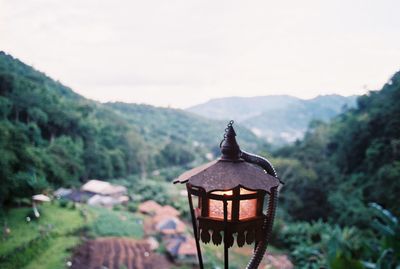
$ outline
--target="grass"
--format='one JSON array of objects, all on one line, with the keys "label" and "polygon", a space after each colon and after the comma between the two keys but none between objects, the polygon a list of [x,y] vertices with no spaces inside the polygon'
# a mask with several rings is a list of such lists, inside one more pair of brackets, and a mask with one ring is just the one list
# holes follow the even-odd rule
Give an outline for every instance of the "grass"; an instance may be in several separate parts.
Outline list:
[{"label": "grass", "polygon": [[107,209],[94,207],[89,210],[93,212],[94,218],[91,222],[88,228],[88,235],[92,237],[112,236],[123,237],[131,237],[137,239],[142,238],[144,234],[143,229],[143,219],[140,215],[136,215],[129,212],[123,211],[114,211]]},{"label": "grass", "polygon": [[16,248],[21,246],[40,236],[44,232],[50,232],[54,234],[59,234],[61,235],[71,233],[85,225],[83,217],[81,215],[79,210],[77,210],[66,208],[60,208],[59,206],[52,204],[45,204],[40,207],[41,217],[37,220],[29,222],[26,221],[26,216],[33,210],[30,208],[18,208],[9,210],[5,215],[0,218],[0,224],[4,225],[6,223],[11,230],[10,234],[7,238],[2,240],[0,246],[0,256],[3,256]]},{"label": "grass", "polygon": [[[253,253],[254,244],[250,245],[246,245],[241,248],[237,247],[235,240],[235,245],[229,249],[229,268],[234,269],[245,268],[250,260]],[[204,254],[203,253],[203,258],[207,268],[223,268],[224,256],[223,250],[223,245],[216,246],[211,243],[207,244],[201,244],[202,249]],[[273,253],[275,254],[282,253],[282,251],[275,248],[269,246],[267,252],[268,253]]]},{"label": "grass", "polygon": [[41,268],[45,269],[64,268],[66,260],[70,255],[70,248],[80,243],[79,237],[74,235],[80,229],[86,225],[85,219],[82,215],[80,209],[62,208],[55,204],[44,204],[39,209],[41,215],[39,219],[26,222],[26,216],[33,210],[30,208],[18,208],[10,209],[0,217],[0,223],[10,228],[11,232],[7,238],[2,238],[0,242],[0,268],[4,269],[13,268]]},{"label": "grass", "polygon": [[49,204],[42,205],[39,209],[41,215],[39,219],[26,222],[26,216],[31,213],[32,208],[17,208],[11,209],[0,216],[0,225],[9,227],[11,231],[9,235],[5,238],[0,238],[0,269],[12,269],[16,268],[33,269],[39,268],[43,269],[66,268],[66,263],[71,255],[71,249],[80,243],[79,233],[85,231],[90,237],[115,236],[124,236],[138,239],[143,237],[142,217],[125,211],[115,211],[103,208],[90,207],[83,205],[77,208],[71,208],[61,207],[57,204]]},{"label": "grass", "polygon": [[47,266],[45,268],[63,268],[68,260],[70,256],[70,249],[79,244],[80,240],[78,237],[72,236],[68,236],[64,237],[58,237],[50,240],[51,248],[48,248],[43,252],[35,259],[30,262],[24,269],[31,269],[44,268],[43,264]]}]

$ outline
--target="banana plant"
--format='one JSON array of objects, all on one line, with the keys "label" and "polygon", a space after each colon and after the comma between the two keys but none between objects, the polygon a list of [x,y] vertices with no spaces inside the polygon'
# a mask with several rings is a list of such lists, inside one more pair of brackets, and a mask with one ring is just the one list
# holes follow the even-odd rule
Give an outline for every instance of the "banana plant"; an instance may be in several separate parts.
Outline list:
[{"label": "banana plant", "polygon": [[328,268],[333,269],[341,269],[345,268],[360,269],[364,269],[362,262],[358,259],[356,254],[362,247],[363,242],[357,231],[353,228],[344,227],[342,230],[339,226],[334,228],[326,241],[327,254],[326,257]]},{"label": "banana plant", "polygon": [[381,243],[379,247],[380,254],[379,257],[375,263],[368,262],[364,262],[364,266],[369,269],[400,269],[400,227],[398,218],[389,211],[385,209],[377,203],[370,203],[369,205],[372,210],[375,217],[371,224],[372,228],[381,235]]}]

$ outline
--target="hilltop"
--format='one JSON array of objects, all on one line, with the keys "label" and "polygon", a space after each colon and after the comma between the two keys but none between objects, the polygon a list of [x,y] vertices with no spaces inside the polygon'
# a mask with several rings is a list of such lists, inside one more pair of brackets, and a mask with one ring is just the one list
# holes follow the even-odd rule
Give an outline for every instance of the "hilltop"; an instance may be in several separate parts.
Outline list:
[{"label": "hilltop", "polygon": [[273,144],[284,144],[292,142],[303,137],[310,123],[314,120],[328,121],[345,110],[356,106],[356,96],[345,97],[340,95],[321,95],[309,100],[305,100],[295,97],[287,95],[272,95],[268,96],[246,97],[232,97],[213,99],[205,103],[194,106],[187,109],[189,111],[207,118],[223,120],[232,117],[259,136],[265,138]]}]

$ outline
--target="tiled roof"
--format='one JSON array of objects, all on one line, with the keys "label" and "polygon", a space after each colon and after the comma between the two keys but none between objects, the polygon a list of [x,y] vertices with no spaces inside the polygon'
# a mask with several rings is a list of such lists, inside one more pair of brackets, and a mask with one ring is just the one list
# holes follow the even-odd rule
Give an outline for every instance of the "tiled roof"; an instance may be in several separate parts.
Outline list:
[{"label": "tiled roof", "polygon": [[150,213],[154,213],[154,214],[160,210],[161,210],[162,206],[160,205],[156,202],[152,200],[149,200],[142,203],[138,206],[138,210],[143,213],[149,214]]},{"label": "tiled roof", "polygon": [[160,215],[163,214],[171,216],[176,217],[180,215],[180,212],[178,211],[174,208],[171,206],[167,205],[165,206],[164,206],[157,211],[156,214]]}]

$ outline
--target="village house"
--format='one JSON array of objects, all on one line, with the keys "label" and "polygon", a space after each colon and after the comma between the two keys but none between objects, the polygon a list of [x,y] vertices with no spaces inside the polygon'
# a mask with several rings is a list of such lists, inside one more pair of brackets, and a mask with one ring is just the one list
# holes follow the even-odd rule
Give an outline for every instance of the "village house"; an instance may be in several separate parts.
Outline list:
[{"label": "village house", "polygon": [[198,264],[197,255],[196,244],[193,238],[186,235],[180,235],[164,239],[164,242],[168,256],[175,262],[178,263],[193,264]]},{"label": "village house", "polygon": [[176,209],[173,207],[169,205],[165,205],[167,206],[164,206],[155,213],[158,215],[167,215],[171,217],[178,217],[180,214],[180,212]]},{"label": "village house", "polygon": [[61,188],[55,191],[54,194],[56,197],[65,199],[76,202],[85,203],[91,205],[108,207],[112,207],[115,205],[125,203],[129,201],[129,197],[127,195],[127,190],[125,186],[115,185],[105,181],[98,180],[92,179],[94,180],[90,180],[81,186],[80,190],[73,190],[69,189]]},{"label": "village house", "polygon": [[81,191],[83,191],[94,195],[98,195],[115,197],[117,198],[127,194],[127,190],[126,187],[118,185],[114,185],[108,182],[94,179],[90,180],[83,185],[81,187]]},{"label": "village house", "polygon": [[138,207],[139,212],[151,216],[145,223],[145,229],[148,234],[158,234],[162,236],[179,234],[184,233],[186,229],[186,225],[179,219],[180,212],[171,206],[167,205],[163,206],[152,200],[148,200],[140,204]]},{"label": "village house", "polygon": [[129,197],[125,195],[128,193],[126,187],[118,185],[114,185],[108,182],[97,180],[90,180],[82,186],[80,190],[93,196],[88,199],[87,202],[88,205],[111,207],[118,204],[125,203],[129,201]]},{"label": "village house", "polygon": [[63,197],[65,197],[73,192],[71,191],[73,190],[66,188],[61,188],[63,187],[59,188],[53,193],[56,198],[59,199]]},{"label": "village house", "polygon": [[193,265],[198,263],[197,258],[196,244],[193,238],[185,234],[187,230],[186,224],[179,218],[180,212],[170,205],[162,206],[153,200],[149,200],[139,204],[138,209],[140,212],[149,216],[145,222],[145,230],[147,235],[151,235],[152,240],[156,240],[156,237],[164,243],[168,257],[174,262],[182,264],[191,264]]},{"label": "village house", "polygon": [[139,212],[152,216],[156,216],[165,215],[172,217],[178,217],[180,214],[180,212],[171,206],[167,205],[166,206],[162,206],[156,202],[152,200],[149,200],[139,204],[138,208]]},{"label": "village house", "polygon": [[156,222],[155,229],[158,233],[164,236],[177,235],[184,233],[186,230],[186,226],[179,218],[175,217],[169,217],[165,216],[163,219],[158,222]]},{"label": "village house", "polygon": [[144,214],[150,215],[153,216],[163,207],[156,202],[152,200],[149,200],[144,202],[138,205],[138,211]]}]

